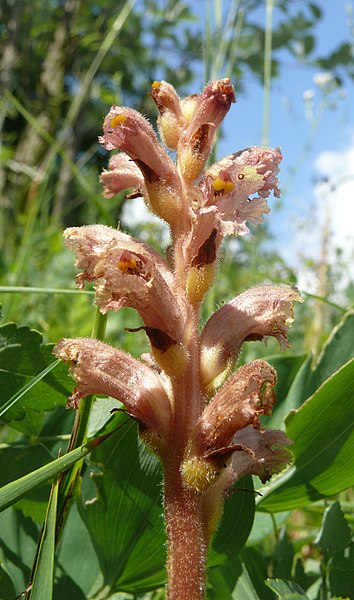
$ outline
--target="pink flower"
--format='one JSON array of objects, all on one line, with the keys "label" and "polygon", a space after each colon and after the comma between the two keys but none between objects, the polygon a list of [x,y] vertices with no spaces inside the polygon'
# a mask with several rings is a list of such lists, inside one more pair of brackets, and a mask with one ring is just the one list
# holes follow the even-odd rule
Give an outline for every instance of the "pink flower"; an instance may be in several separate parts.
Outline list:
[{"label": "pink flower", "polygon": [[250,289],[239,295],[216,311],[205,325],[201,339],[201,367],[202,379],[207,390],[212,394],[215,389],[229,373],[233,363],[238,354],[244,341],[261,340],[271,336],[275,337],[283,349],[288,346],[287,332],[294,319],[293,310],[293,302],[302,300],[298,290],[287,286],[277,285],[266,285]]},{"label": "pink flower", "polygon": [[113,106],[104,121],[104,135],[98,139],[107,150],[119,149],[124,151],[138,166],[145,180],[146,193],[145,197],[148,204],[156,214],[172,225],[180,221],[183,199],[180,180],[174,163],[158,140],[151,126],[146,119],[135,110],[125,107]]},{"label": "pink flower", "polygon": [[273,389],[276,383],[276,373],[273,367],[263,360],[256,360],[239,368],[220,389],[212,399],[204,410],[195,431],[195,444],[204,457],[232,452],[232,447],[233,439],[237,431],[249,425],[260,429],[259,414],[271,415],[273,405],[275,401],[275,395]]},{"label": "pink flower", "polygon": [[82,288],[85,281],[96,282],[96,301],[102,313],[128,306],[137,309],[146,326],[160,329],[177,341],[182,343],[184,331],[183,326],[187,311],[187,307],[183,297],[179,292],[174,276],[162,257],[150,247],[135,240],[127,234],[102,225],[90,225],[66,230],[64,234],[67,246],[75,251],[77,256],[76,267],[84,270],[77,277],[78,286]]},{"label": "pink flower", "polygon": [[148,367],[128,354],[114,348],[95,339],[83,338],[61,339],[54,348],[54,352],[57,357],[71,365],[70,373],[75,379],[77,383],[73,394],[69,399],[67,407],[77,407],[81,399],[92,394],[103,394],[115,398],[124,404],[130,414],[143,425],[158,433],[166,439],[169,431],[171,419],[171,403],[164,387],[163,381],[158,374]]}]

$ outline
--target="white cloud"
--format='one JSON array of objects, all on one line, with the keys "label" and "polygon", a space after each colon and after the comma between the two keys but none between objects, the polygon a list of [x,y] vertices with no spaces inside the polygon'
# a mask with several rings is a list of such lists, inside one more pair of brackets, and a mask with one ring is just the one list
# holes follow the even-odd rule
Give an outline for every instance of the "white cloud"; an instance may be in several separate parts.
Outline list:
[{"label": "white cloud", "polygon": [[[336,259],[336,249],[341,249],[342,257],[348,267],[347,272],[347,277],[343,276],[343,289],[351,278],[354,281],[354,133],[347,147],[337,151],[322,151],[313,162],[313,172],[316,182],[313,188],[305,188],[301,196],[288,198],[288,225],[285,232],[281,234],[273,227],[273,231],[276,236],[280,251],[287,264],[292,266],[296,270],[299,288],[312,293],[318,293],[318,279],[313,268],[306,268],[305,257],[319,264],[321,257],[321,246],[325,223],[327,217],[329,228],[328,259],[332,265]],[[284,223],[284,212],[279,215]],[[292,210],[289,206],[291,202]]]},{"label": "white cloud", "polygon": [[[317,158],[314,165],[316,170],[320,177],[324,178],[326,181],[315,186],[315,194],[317,202],[318,213],[323,224],[328,210],[332,250],[337,247],[343,250],[345,257],[349,259],[354,252],[354,139],[353,137],[352,144],[345,149],[340,151],[332,151],[322,152]],[[352,271],[354,274],[354,264]]]}]

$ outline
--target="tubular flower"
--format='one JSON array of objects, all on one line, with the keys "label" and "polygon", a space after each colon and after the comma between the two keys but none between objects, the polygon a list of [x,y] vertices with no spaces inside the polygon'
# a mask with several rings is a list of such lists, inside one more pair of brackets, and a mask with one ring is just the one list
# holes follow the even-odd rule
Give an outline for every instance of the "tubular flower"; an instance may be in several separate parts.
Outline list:
[{"label": "tubular flower", "polygon": [[[209,168],[199,185],[202,192],[202,205],[199,210],[202,215],[209,215],[202,226],[205,230],[205,223],[208,219],[210,228],[217,228],[220,233],[220,241],[224,235],[243,235],[250,232],[245,222],[249,221],[257,224],[262,223],[264,214],[268,214],[270,210],[265,199],[273,189],[275,197],[279,196],[278,180],[276,176],[279,170],[279,163],[282,158],[280,150],[267,148],[253,147],[229,156]],[[200,218],[195,225],[194,238],[199,239],[201,232]],[[258,197],[250,198],[257,193]]]},{"label": "tubular flower", "polygon": [[210,453],[224,452],[238,430],[249,425],[260,429],[259,414],[271,415],[273,405],[275,401],[275,395],[273,389],[276,383],[276,373],[273,367],[263,360],[256,360],[239,368],[228,380],[217,393],[204,410],[199,423],[197,437],[204,456]]},{"label": "tubular flower", "polygon": [[[273,367],[263,360],[257,360],[239,368],[228,380],[213,398],[204,410],[193,432],[190,444],[183,467],[183,471],[186,483],[191,487],[208,486],[221,474],[225,459],[235,451],[234,437],[237,432],[250,425],[260,430],[259,415],[271,415],[275,400],[274,387],[276,383],[276,373]],[[208,472],[207,480],[200,474],[204,471],[202,465],[206,465]]]},{"label": "tubular flower", "polygon": [[78,287],[83,288],[84,281],[96,282],[96,301],[102,313],[112,310],[118,310],[125,305],[136,309],[147,326],[161,329],[181,342],[183,337],[184,318],[186,317],[186,306],[182,298],[178,293],[178,288],[172,273],[162,257],[148,246],[135,240],[123,232],[101,225],[93,225],[67,229],[64,234],[67,246],[77,253],[76,267],[84,271],[77,276]]},{"label": "tubular flower", "polygon": [[54,348],[54,352],[57,357],[71,365],[70,372],[77,384],[73,394],[69,399],[67,407],[78,407],[80,400],[91,394],[102,394],[113,397],[122,402],[133,417],[145,426],[164,436],[168,434],[171,418],[171,404],[159,375],[139,361],[127,354],[95,339],[82,338],[74,339],[61,339]]},{"label": "tubular flower", "polygon": [[275,337],[283,349],[288,346],[287,332],[294,319],[293,306],[294,301],[302,301],[298,290],[287,286],[269,285],[252,288],[236,297],[216,311],[205,325],[201,339],[201,377],[207,391],[211,395],[229,373],[233,362],[238,355],[244,341],[262,340],[270,336]]},{"label": "tubular flower", "polygon": [[182,209],[182,198],[180,182],[175,165],[165,150],[159,142],[151,126],[145,118],[132,108],[112,106],[104,122],[104,135],[98,139],[107,150],[119,149],[124,151],[136,163],[144,177],[148,203],[156,214],[169,223],[172,224],[179,220],[179,216]]},{"label": "tubular flower", "polygon": [[234,89],[229,78],[210,83],[204,89],[202,93],[197,99],[192,101],[192,114],[189,124],[183,131],[180,137],[178,147],[178,161],[182,176],[187,181],[192,182],[201,174],[207,159],[210,153],[215,134],[218,127],[226,115],[232,103],[236,101]]}]

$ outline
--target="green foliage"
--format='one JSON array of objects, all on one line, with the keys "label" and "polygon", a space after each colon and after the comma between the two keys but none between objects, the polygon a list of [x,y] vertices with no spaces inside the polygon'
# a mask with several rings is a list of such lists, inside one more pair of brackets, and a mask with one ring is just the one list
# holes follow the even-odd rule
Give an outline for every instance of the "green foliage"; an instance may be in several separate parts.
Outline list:
[{"label": "green foliage", "polygon": [[52,345],[43,345],[41,334],[27,327],[18,327],[13,323],[9,323],[0,327],[0,383],[3,389],[0,412],[2,418],[24,433],[35,435],[43,427],[44,412],[53,410],[58,404],[64,405],[64,399],[73,384],[67,373],[67,368],[54,359],[52,352]]}]

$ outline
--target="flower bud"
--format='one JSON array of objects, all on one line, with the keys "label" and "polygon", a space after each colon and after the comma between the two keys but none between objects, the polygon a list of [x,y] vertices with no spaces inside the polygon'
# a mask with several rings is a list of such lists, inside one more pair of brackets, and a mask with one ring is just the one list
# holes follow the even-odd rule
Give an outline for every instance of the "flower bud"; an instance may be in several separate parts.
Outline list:
[{"label": "flower bud", "polygon": [[192,115],[188,127],[185,128],[181,134],[178,146],[178,162],[182,176],[186,181],[191,182],[200,176],[210,152],[216,130],[229,110],[232,102],[235,102],[235,94],[230,79],[222,79],[224,80],[214,81],[207,85],[202,93],[197,99],[192,101]]},{"label": "flower bud", "polygon": [[152,85],[152,91],[151,95],[159,111],[158,124],[160,134],[164,142],[169,148],[176,149],[177,147],[181,131],[184,124],[184,120],[181,109],[179,97],[178,96],[172,85],[169,84],[164,81],[159,82],[155,81]]},{"label": "flower bud", "polygon": [[71,365],[70,373],[76,379],[77,385],[73,394],[69,399],[68,406],[77,408],[80,400],[85,397],[92,394],[103,394],[115,398],[123,403],[131,415],[145,426],[166,438],[168,434],[171,421],[171,404],[159,375],[141,362],[127,354],[95,339],[85,338],[78,338],[74,339],[62,339],[55,345],[54,352],[57,357]]},{"label": "flower bud", "polygon": [[98,139],[107,150],[120,149],[127,153],[138,166],[143,174],[148,195],[147,201],[157,215],[165,220],[171,225],[179,221],[182,208],[182,200],[180,179],[173,161],[159,142],[155,133],[146,119],[135,110],[124,107],[113,106],[104,121],[104,135]]}]

